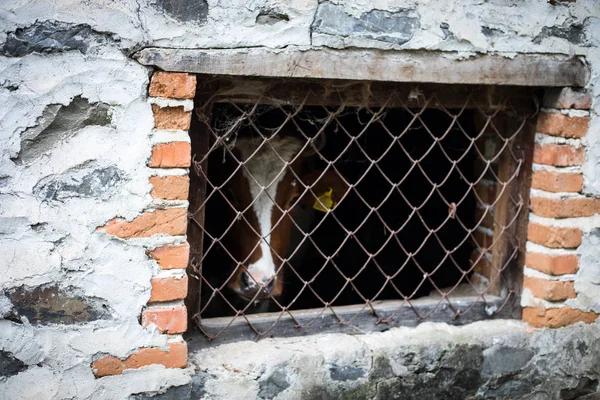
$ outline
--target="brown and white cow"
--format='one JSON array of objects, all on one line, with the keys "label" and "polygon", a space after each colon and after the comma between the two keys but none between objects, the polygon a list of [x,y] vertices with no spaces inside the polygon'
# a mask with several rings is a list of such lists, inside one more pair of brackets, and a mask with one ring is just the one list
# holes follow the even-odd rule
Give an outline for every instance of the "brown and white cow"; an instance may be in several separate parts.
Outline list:
[{"label": "brown and white cow", "polygon": [[228,251],[237,262],[236,268],[226,285],[242,299],[256,302],[281,295],[283,288],[283,278],[286,258],[290,245],[291,231],[303,221],[297,221],[298,209],[301,204],[313,206],[324,211],[331,208],[343,198],[348,189],[348,184],[333,170],[310,170],[306,161],[314,152],[304,150],[300,155],[305,142],[295,136],[275,136],[267,142],[262,138],[238,137],[232,147],[237,160],[245,165],[237,171],[227,185],[233,204],[238,212],[244,215],[237,218],[227,233],[224,241]]}]

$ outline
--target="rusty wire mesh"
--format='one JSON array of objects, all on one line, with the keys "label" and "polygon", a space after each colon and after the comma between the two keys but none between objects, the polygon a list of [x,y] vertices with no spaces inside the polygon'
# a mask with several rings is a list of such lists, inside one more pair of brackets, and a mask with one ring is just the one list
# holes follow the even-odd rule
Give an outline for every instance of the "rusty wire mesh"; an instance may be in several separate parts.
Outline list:
[{"label": "rusty wire mesh", "polygon": [[[195,316],[201,331],[212,340],[241,321],[259,337],[269,335],[284,318],[302,329],[315,324],[327,312],[341,325],[349,325],[360,315],[369,315],[374,326],[402,318],[408,308],[421,321],[440,308],[448,309],[455,318],[469,313],[476,304],[483,304],[490,316],[500,311],[509,297],[511,286],[503,272],[519,252],[519,238],[514,234],[518,216],[526,205],[517,187],[524,157],[516,142],[528,116],[515,111],[508,100],[500,102],[492,109],[474,103],[468,94],[461,105],[446,109],[435,92],[426,96],[414,89],[408,95],[392,90],[376,104],[347,105],[341,95],[338,104],[308,104],[307,96],[281,102],[266,89],[253,99],[223,98],[216,103],[209,102],[197,112],[202,129],[208,137],[205,150],[195,153],[192,177],[206,185],[206,195],[192,212],[192,223],[204,233],[202,249],[192,261],[195,276],[201,283],[201,301]],[[246,297],[233,290],[247,279],[254,280],[248,269],[263,246],[268,245],[278,274],[266,282],[254,282],[259,291]],[[255,175],[257,168],[252,159],[275,156],[275,169],[267,182]],[[268,235],[262,234],[255,204],[271,203],[271,228]],[[281,154],[281,141],[290,136],[298,144],[292,153]],[[270,312],[267,323],[256,324],[251,315],[257,312]],[[221,323],[209,330],[203,322],[218,316]],[[423,309],[417,305],[425,297],[433,306]],[[287,248],[278,244],[285,236],[291,241]],[[460,302],[466,295],[475,300],[469,304]],[[268,192],[271,184],[278,184],[276,192]],[[490,299],[503,299],[492,308]],[[307,319],[305,309],[315,310]],[[378,305],[389,304],[384,313]],[[325,190],[319,182],[328,180]],[[280,287],[275,294],[274,282]]]}]

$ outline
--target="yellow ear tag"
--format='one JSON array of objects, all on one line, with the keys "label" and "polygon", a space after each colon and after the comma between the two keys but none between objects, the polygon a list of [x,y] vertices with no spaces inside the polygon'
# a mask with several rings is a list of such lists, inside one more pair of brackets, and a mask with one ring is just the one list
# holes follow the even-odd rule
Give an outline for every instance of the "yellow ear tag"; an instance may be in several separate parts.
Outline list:
[{"label": "yellow ear tag", "polygon": [[326,212],[334,208],[336,204],[332,199],[331,196],[333,192],[332,188],[329,188],[329,190],[320,195],[313,205],[313,209],[323,212]]}]

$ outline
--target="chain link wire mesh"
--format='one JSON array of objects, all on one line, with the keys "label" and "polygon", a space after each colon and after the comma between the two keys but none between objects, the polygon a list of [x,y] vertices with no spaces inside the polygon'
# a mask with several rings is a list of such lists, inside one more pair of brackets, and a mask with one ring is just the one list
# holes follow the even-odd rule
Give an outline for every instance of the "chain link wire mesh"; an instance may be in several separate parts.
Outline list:
[{"label": "chain link wire mesh", "polygon": [[[469,92],[450,105],[439,90],[424,93],[415,86],[406,90],[384,89],[385,96],[369,96],[359,104],[329,88],[328,101],[320,105],[313,89],[292,98],[277,95],[268,84],[250,96],[213,96],[195,110],[202,130],[208,137],[204,150],[195,153],[192,179],[206,184],[206,192],[191,211],[191,223],[203,233],[202,247],[192,259],[193,276],[201,283],[200,304],[195,316],[199,329],[211,340],[241,321],[259,337],[269,335],[283,319],[291,320],[296,328],[309,328],[327,312],[341,325],[351,324],[360,315],[369,314],[373,325],[388,324],[411,310],[419,320],[425,320],[439,308],[449,309],[455,318],[467,314],[476,304],[483,304],[490,317],[499,312],[510,297],[512,287],[504,271],[518,258],[520,238],[515,234],[519,216],[526,205],[518,187],[524,156],[517,141],[530,115],[519,111],[508,98],[496,101],[492,107],[480,104]],[[268,312],[268,323],[255,324],[251,314]],[[205,322],[219,316],[220,326],[208,329]],[[429,308],[418,307],[421,299],[428,299]],[[468,304],[460,301],[467,296],[474,300]],[[307,319],[305,309],[314,310]]]}]

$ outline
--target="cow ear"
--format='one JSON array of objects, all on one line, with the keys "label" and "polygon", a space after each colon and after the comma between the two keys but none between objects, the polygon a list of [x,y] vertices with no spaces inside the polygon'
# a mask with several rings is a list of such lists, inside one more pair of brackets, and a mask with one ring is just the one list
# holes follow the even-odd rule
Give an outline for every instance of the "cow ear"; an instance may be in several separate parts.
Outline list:
[{"label": "cow ear", "polygon": [[348,185],[342,177],[335,171],[330,170],[324,173],[324,170],[315,170],[303,176],[302,181],[307,186],[311,186],[312,193],[308,188],[300,201],[304,206],[310,206],[319,211],[326,212],[330,209],[333,209],[345,195],[349,189]]}]

